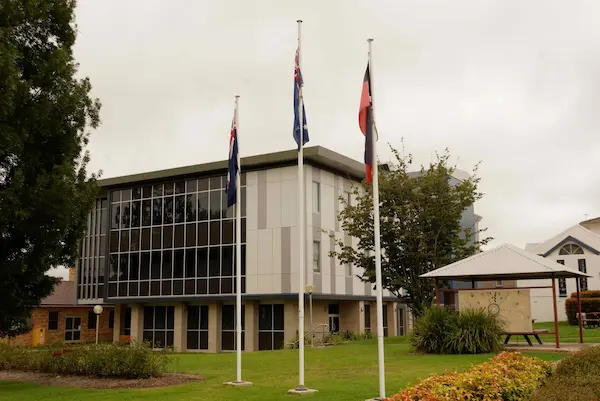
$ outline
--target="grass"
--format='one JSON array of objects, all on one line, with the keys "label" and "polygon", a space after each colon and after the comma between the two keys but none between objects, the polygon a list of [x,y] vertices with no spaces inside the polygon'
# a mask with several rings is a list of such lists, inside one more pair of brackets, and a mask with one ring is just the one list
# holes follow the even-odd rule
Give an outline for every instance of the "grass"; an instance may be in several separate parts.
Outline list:
[{"label": "grass", "polygon": [[[263,351],[243,354],[243,379],[254,382],[254,386],[249,388],[235,388],[224,386],[223,382],[235,379],[235,354],[180,354],[171,369],[178,372],[196,373],[205,377],[205,381],[167,388],[123,390],[84,390],[62,387],[41,386],[25,383],[0,382],[0,399],[4,401],[48,400],[65,401],[77,400],[96,401],[123,400],[152,400],[156,399],[209,401],[241,400],[248,401],[294,399],[287,395],[287,390],[296,387],[298,378],[298,350],[282,350],[269,352]],[[306,349],[306,384],[319,390],[318,394],[302,397],[302,399],[335,401],[362,400],[376,396],[378,390],[376,340],[372,339],[323,349]],[[394,393],[404,386],[421,378],[451,370],[461,370],[488,359],[493,355],[416,355],[411,353],[405,338],[386,338],[386,385],[388,394]],[[538,353],[534,355],[547,360],[559,360],[563,355],[554,353],[546,354]]]},{"label": "grass", "polygon": [[[570,325],[566,322],[559,322],[559,333],[561,342],[579,343],[579,327]],[[584,328],[583,334],[584,334],[584,343],[600,343],[600,329],[596,328]],[[554,323],[552,322],[534,323],[534,329],[546,329],[550,331],[554,331]],[[554,343],[554,334],[549,335],[539,335],[543,342]],[[516,336],[510,341],[516,341],[517,337]],[[518,341],[525,341],[521,336]]]}]

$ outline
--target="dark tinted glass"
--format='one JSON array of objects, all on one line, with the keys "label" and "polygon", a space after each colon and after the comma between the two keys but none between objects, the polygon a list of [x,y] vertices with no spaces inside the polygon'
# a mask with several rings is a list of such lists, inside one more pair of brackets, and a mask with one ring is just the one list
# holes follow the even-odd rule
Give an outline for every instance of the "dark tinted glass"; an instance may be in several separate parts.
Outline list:
[{"label": "dark tinted glass", "polygon": [[144,250],[149,250],[150,248],[151,239],[150,237],[151,229],[149,228],[143,228],[141,231],[141,249]]},{"label": "dark tinted glass", "polygon": [[273,306],[273,329],[276,330],[284,330],[284,305],[282,304],[276,304],[274,305]]},{"label": "dark tinted glass", "polygon": [[163,248],[172,248],[173,246],[173,226],[167,226],[163,227]]},{"label": "dark tinted glass", "polygon": [[196,259],[197,267],[197,276],[200,277],[207,277],[208,273],[208,248],[201,248],[197,249],[197,261]]},{"label": "dark tinted glass", "polygon": [[163,208],[162,203],[162,198],[157,198],[159,199],[153,199],[152,201],[153,219],[152,221],[153,225],[161,225],[162,223]]},{"label": "dark tinted glass", "polygon": [[196,221],[197,199],[197,195],[195,194],[191,194],[193,195],[187,195],[186,202],[186,221],[190,222],[195,221]]},{"label": "dark tinted glass", "polygon": [[184,250],[183,251],[182,249],[174,251],[173,273],[173,277],[176,278],[181,278],[183,277],[184,267]]},{"label": "dark tinted glass", "polygon": [[172,251],[163,251],[162,268],[162,277],[163,279],[172,277]]},{"label": "dark tinted glass", "polygon": [[184,230],[185,232],[185,226],[184,224],[180,224],[175,226],[174,247],[176,248],[180,248],[184,247],[185,242],[184,238],[185,238]]},{"label": "dark tinted glass", "polygon": [[174,201],[173,197],[165,197],[164,199],[163,208],[164,224],[172,224],[173,222],[173,207]]},{"label": "dark tinted glass", "polygon": [[272,319],[273,315],[272,314],[273,310],[272,305],[259,305],[259,330],[272,330]]},{"label": "dark tinted glass", "polygon": [[200,193],[198,194],[197,205],[197,218],[199,221],[203,221],[208,220],[209,202],[208,203],[209,196],[208,192],[203,192],[205,193]]},{"label": "dark tinted glass", "polygon": [[186,200],[185,195],[175,196],[175,223],[183,223],[185,219],[186,213]]},{"label": "dark tinted glass", "polygon": [[152,217],[152,211],[151,200],[147,199],[142,201],[142,226],[147,226],[151,225]]},{"label": "dark tinted glass", "polygon": [[196,223],[186,224],[185,245],[187,247],[192,247],[196,246]]},{"label": "dark tinted glass", "polygon": [[131,227],[139,227],[141,219],[140,220],[141,214],[141,202],[139,201],[133,201],[131,207]]}]

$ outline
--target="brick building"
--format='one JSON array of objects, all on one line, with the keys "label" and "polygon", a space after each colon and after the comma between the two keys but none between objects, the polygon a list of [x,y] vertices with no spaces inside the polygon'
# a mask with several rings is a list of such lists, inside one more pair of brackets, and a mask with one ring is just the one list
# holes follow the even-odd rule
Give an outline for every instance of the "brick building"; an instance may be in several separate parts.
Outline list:
[{"label": "brick building", "polygon": [[[11,344],[16,345],[27,345],[69,343],[94,342],[96,334],[96,316],[93,310],[93,305],[76,305],[76,284],[74,280],[74,269],[70,269],[70,281],[64,281],[56,285],[53,293],[41,301],[40,306],[33,311],[31,319],[32,325],[32,331],[5,341]],[[109,341],[113,340],[114,308],[110,305],[103,304],[104,311],[100,316],[99,341]]]}]

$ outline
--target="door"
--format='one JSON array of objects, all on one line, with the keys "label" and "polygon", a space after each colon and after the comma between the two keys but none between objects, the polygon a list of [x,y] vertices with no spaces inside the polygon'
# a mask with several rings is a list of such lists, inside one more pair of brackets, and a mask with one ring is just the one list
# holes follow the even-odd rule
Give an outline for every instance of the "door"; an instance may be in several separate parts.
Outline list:
[{"label": "door", "polygon": [[336,333],[340,331],[340,313],[339,304],[329,304],[328,307],[328,319],[329,331],[333,333]]}]

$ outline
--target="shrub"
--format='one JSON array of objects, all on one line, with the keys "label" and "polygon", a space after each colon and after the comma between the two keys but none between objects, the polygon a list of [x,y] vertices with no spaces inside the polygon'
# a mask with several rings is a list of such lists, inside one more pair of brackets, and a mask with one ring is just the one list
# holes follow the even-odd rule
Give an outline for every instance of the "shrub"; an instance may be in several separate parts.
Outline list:
[{"label": "shrub", "polygon": [[558,365],[550,381],[543,387],[534,393],[531,401],[579,401],[598,400],[600,397],[600,348],[596,347],[590,347],[581,351],[567,355]]},{"label": "shrub", "polygon": [[[591,290],[587,291],[580,291],[580,298],[600,298],[600,291],[596,290]],[[577,299],[577,294],[578,293],[575,292],[571,293],[571,298]]]},{"label": "shrub", "polygon": [[[577,317],[577,298],[569,298],[565,300],[565,308],[569,324],[572,325],[578,325],[579,323]],[[581,309],[582,313],[596,312],[600,312],[600,298],[592,298],[589,297],[585,298],[581,298]]]},{"label": "shrub", "polygon": [[387,401],[452,401],[467,400],[506,401],[522,401],[529,400],[533,392],[547,380],[551,372],[551,363],[536,358],[524,356],[519,353],[509,353],[505,352],[480,365],[472,366],[468,371],[430,377],[421,381],[397,394],[387,398]]},{"label": "shrub", "polygon": [[105,377],[146,378],[160,375],[165,372],[170,362],[169,350],[154,352],[147,343],[134,343],[127,347],[114,344],[86,345],[54,350],[6,346],[0,346],[0,370],[17,370],[69,375],[85,375]]},{"label": "shrub", "polygon": [[503,323],[484,309],[469,309],[458,312],[454,310],[436,307],[431,307],[415,322],[410,339],[413,346],[417,350],[422,352],[442,354],[470,354],[496,352],[502,348],[501,337]]}]

